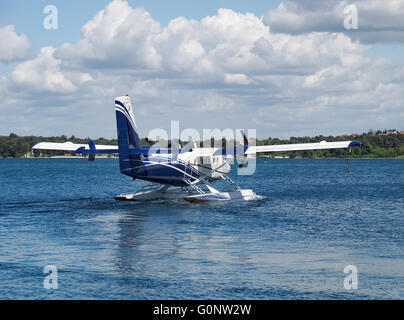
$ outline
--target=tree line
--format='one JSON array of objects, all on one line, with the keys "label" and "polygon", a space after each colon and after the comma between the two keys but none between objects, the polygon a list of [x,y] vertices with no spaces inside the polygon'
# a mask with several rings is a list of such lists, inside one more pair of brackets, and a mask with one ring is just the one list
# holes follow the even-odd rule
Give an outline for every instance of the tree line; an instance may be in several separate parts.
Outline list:
[{"label": "tree line", "polygon": [[[345,149],[316,150],[285,152],[268,153],[264,156],[282,156],[311,158],[318,157],[323,158],[334,157],[341,158],[345,157],[384,158],[394,158],[399,157],[404,158],[404,134],[387,134],[380,131],[375,132],[371,131],[359,135],[343,136],[325,136],[321,135],[313,137],[292,137],[283,140],[276,138],[269,138],[260,140],[256,140],[256,145],[269,145],[296,143],[309,143],[318,142],[323,140],[332,141],[357,140],[361,142],[361,147],[354,147],[350,152]],[[45,157],[59,155],[65,155],[67,152],[59,151],[48,151],[32,152],[32,146],[42,141],[55,142],[65,142],[69,141],[80,144],[87,144],[90,138],[78,138],[74,136],[68,137],[64,135],[60,136],[45,137],[39,136],[20,136],[13,133],[7,136],[0,136],[0,157],[23,157],[28,154],[32,156],[40,156]],[[95,144],[117,145],[117,139],[106,139],[102,137],[94,140]],[[152,144],[154,142],[143,139],[141,141],[142,145]],[[212,139],[211,146],[218,145],[218,143]],[[225,146],[226,140],[221,141],[223,147]],[[168,147],[170,145],[168,140]]]}]

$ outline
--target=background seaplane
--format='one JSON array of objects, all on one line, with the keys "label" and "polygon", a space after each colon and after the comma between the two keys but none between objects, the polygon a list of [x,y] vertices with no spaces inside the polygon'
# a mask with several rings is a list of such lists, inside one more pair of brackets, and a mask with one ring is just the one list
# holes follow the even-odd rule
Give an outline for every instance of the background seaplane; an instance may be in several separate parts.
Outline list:
[{"label": "background seaplane", "polygon": [[[233,155],[241,167],[252,157],[257,153],[287,151],[346,148],[361,144],[357,141],[322,142],[316,143],[253,146],[248,146],[248,141],[243,132],[244,144],[227,148],[199,148],[196,143],[190,143],[182,149],[174,139],[170,148],[164,148],[157,145],[141,146],[132,106],[128,96],[115,98],[115,106],[118,142],[118,146],[106,145],[95,145],[92,140],[87,144],[75,144],[71,142],[59,143],[41,142],[32,147],[36,150],[51,150],[70,151],[76,154],[89,155],[89,161],[94,160],[96,154],[108,154],[119,153],[119,160],[120,172],[135,179],[145,180],[151,183],[134,193],[117,195],[114,199],[123,201],[146,200],[159,198],[174,199],[184,199],[190,202],[239,200],[252,200],[258,197],[251,189],[242,189],[226,175],[230,172],[230,165],[226,158]],[[220,191],[213,187],[211,183],[222,179],[231,187],[227,190]]]}]

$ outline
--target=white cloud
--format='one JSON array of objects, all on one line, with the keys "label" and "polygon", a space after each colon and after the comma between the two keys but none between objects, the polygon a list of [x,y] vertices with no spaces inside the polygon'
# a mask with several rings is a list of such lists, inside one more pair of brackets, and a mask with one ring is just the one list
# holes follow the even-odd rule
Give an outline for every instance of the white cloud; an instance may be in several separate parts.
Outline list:
[{"label": "white cloud", "polygon": [[56,57],[74,66],[90,68],[104,68],[152,71],[161,73],[174,72],[185,72],[184,77],[190,72],[214,76],[218,68],[229,70],[237,68],[253,58],[251,45],[260,38],[267,38],[269,29],[262,21],[252,14],[240,14],[228,9],[219,9],[217,16],[207,17],[199,21],[186,19],[182,17],[174,19],[164,28],[146,11],[141,8],[132,9],[126,1],[115,0],[82,27],[82,40],[74,44],[64,44],[56,52]]},{"label": "white cloud", "polygon": [[[142,8],[132,9],[126,1],[117,0],[112,2],[82,28],[83,39],[76,43],[63,45],[55,51],[55,56],[67,65],[78,68],[122,70],[124,72],[152,72],[158,76],[171,77],[173,73],[184,79],[192,77],[194,82],[214,81],[228,83],[238,78],[238,83],[253,83],[247,78],[252,74],[272,73],[285,71],[298,73],[315,71],[319,64],[326,65],[340,61],[347,64],[348,58],[359,60],[366,47],[353,43],[350,38],[341,34],[315,33],[299,36],[273,34],[261,19],[249,13],[243,14],[227,9],[219,9],[216,16],[205,17],[200,21],[192,20],[181,17],[174,19],[164,28]],[[245,74],[244,78],[240,81],[240,74]]]},{"label": "white cloud", "polygon": [[[81,84],[92,79],[89,74],[85,73],[78,74],[67,71],[64,73],[60,71],[60,67],[61,61],[54,58],[54,53],[55,49],[51,47],[44,47],[34,59],[21,63],[15,67],[11,74],[11,78],[14,84],[27,90],[40,91],[49,91],[59,93],[70,93],[76,91],[78,87],[72,82],[73,78],[77,84]],[[70,74],[70,79],[67,78]]]},{"label": "white cloud", "polygon": [[141,8],[132,9],[126,1],[116,0],[107,5],[105,9],[101,11],[91,20],[84,25],[81,30],[82,34],[82,40],[75,44],[64,44],[57,50],[57,57],[69,62],[94,68],[137,68],[141,69],[146,68],[158,69],[162,63],[161,58],[153,46],[152,39],[153,35],[160,33],[161,29],[159,22],[155,21],[148,12]]},{"label": "white cloud", "polygon": [[15,31],[14,25],[8,25],[0,29],[0,38],[2,43],[0,47],[0,62],[11,62],[25,59],[29,57],[31,53],[31,45],[28,40],[27,36],[24,34],[18,35]]},{"label": "white cloud", "polygon": [[[75,43],[66,43],[57,49],[46,47],[34,58],[17,65],[9,77],[1,82],[0,95],[12,97],[0,109],[0,116],[15,105],[28,105],[36,110],[34,118],[49,124],[57,118],[59,124],[54,127],[46,126],[50,134],[63,133],[69,134],[114,137],[116,133],[113,114],[113,97],[128,93],[132,98],[142,136],[154,127],[169,128],[171,120],[179,119],[184,126],[197,128],[256,127],[258,135],[284,136],[301,134],[336,133],[365,130],[371,128],[400,127],[403,122],[404,93],[400,84],[404,79],[404,68],[385,59],[373,59],[363,56],[368,46],[353,40],[342,32],[311,32],[292,34],[273,32],[273,28],[254,15],[237,13],[229,9],[219,9],[217,15],[203,18],[199,21],[178,17],[164,27],[142,8],[131,8],[126,1],[115,0],[82,27],[82,40]],[[5,120],[1,130],[13,131]],[[312,2],[307,0],[301,4],[308,11]],[[21,128],[33,128],[22,121]],[[37,130],[44,130],[39,121]]]},{"label": "white cloud", "polygon": [[[391,0],[387,1],[375,0],[362,0],[350,1],[346,0],[330,1],[304,0],[287,0],[279,4],[276,9],[270,9],[264,18],[264,22],[271,26],[271,31],[292,34],[297,34],[313,32],[344,32],[355,40],[359,39],[363,43],[389,42],[398,43],[404,42],[404,0]],[[351,4],[356,5],[358,12],[358,30],[344,30],[344,20],[348,14],[344,14],[344,8]]]}]

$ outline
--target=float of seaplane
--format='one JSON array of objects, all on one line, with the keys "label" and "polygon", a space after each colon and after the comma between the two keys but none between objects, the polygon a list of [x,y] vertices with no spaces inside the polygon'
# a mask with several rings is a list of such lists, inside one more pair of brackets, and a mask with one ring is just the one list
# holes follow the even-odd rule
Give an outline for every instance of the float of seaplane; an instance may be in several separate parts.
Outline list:
[{"label": "float of seaplane", "polygon": [[[130,99],[128,95],[115,98],[115,106],[118,146],[106,145],[97,145],[91,140],[86,144],[41,142],[33,146],[33,150],[46,150],[69,151],[76,155],[88,155],[88,160],[94,161],[96,154],[118,154],[120,173],[133,178],[149,182],[136,192],[114,196],[116,200],[127,201],[162,199],[183,199],[189,202],[222,201],[237,200],[253,200],[259,198],[252,189],[241,189],[227,174],[231,171],[229,157],[236,158],[240,168],[258,153],[326,149],[349,148],[360,145],[359,141],[347,141],[294,144],[249,146],[247,138],[243,132],[244,143],[236,146],[225,148],[199,148],[196,143],[189,143],[183,148],[173,139],[170,149],[157,145],[141,146],[139,135]],[[218,190],[211,184],[221,179],[227,183],[228,189]]]}]

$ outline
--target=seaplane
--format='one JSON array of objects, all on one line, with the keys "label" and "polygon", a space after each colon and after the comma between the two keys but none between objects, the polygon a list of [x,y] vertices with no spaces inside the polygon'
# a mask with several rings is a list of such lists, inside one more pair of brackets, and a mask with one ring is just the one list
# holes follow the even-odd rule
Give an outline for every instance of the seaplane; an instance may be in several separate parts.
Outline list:
[{"label": "seaplane", "polygon": [[[121,201],[129,201],[163,199],[183,199],[191,203],[211,201],[252,200],[260,197],[251,189],[241,189],[228,175],[231,169],[229,159],[237,158],[239,168],[243,166],[258,153],[326,149],[349,148],[360,145],[359,141],[346,141],[294,144],[250,146],[247,138],[243,131],[243,144],[236,145],[224,148],[206,148],[198,147],[196,142],[190,143],[182,147],[173,139],[169,148],[157,144],[142,146],[135,120],[133,107],[128,95],[115,98],[115,108],[118,145],[97,145],[91,140],[86,144],[41,142],[33,146],[33,150],[48,150],[69,151],[76,155],[88,155],[88,160],[93,161],[97,154],[118,154],[120,173],[132,178],[147,181],[143,187],[132,193],[116,195],[115,199]],[[221,190],[213,187],[213,183],[219,180],[226,181],[227,189]]]}]

